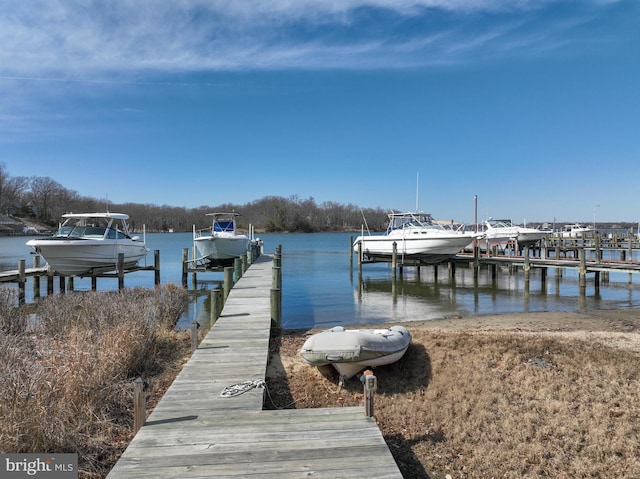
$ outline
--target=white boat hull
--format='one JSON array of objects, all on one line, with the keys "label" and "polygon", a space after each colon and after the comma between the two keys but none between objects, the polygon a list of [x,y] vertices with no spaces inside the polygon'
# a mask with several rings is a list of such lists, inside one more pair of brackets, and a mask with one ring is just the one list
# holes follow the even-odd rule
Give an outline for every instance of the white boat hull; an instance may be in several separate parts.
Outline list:
[{"label": "white boat hull", "polygon": [[438,263],[454,256],[473,242],[473,234],[459,234],[446,232],[441,234],[436,233],[418,234],[410,236],[395,236],[391,235],[369,236],[358,236],[354,242],[354,251],[358,251],[361,245],[363,254],[372,259],[388,259],[393,255],[394,242],[396,246],[396,253],[398,258],[415,259],[428,264]]},{"label": "white boat hull", "polygon": [[511,242],[517,242],[519,245],[524,246],[535,243],[546,237],[549,232],[541,231],[514,231],[508,232],[496,230],[491,230],[486,232],[486,240],[490,246],[505,245]]},{"label": "white boat hull", "polygon": [[309,364],[316,367],[328,365],[332,365],[341,376],[348,379],[367,367],[373,367],[391,364],[402,358],[411,343],[411,336],[408,330],[402,326],[394,326],[388,329],[362,330],[347,330],[340,326],[313,335],[306,340],[300,352],[304,360]]},{"label": "white boat hull", "polygon": [[199,255],[204,259],[215,261],[221,261],[228,260],[239,257],[247,253],[249,246],[249,238],[244,235],[235,235],[231,236],[202,236],[194,239],[194,243]]},{"label": "white boat hull", "polygon": [[116,241],[83,239],[77,240],[47,239],[33,239],[26,243],[42,255],[52,269],[60,274],[67,275],[82,275],[98,268],[103,270],[108,268],[114,271],[117,267],[119,253],[124,253],[124,267],[131,267],[135,265],[146,256],[149,250],[144,243],[133,240],[120,240]]}]

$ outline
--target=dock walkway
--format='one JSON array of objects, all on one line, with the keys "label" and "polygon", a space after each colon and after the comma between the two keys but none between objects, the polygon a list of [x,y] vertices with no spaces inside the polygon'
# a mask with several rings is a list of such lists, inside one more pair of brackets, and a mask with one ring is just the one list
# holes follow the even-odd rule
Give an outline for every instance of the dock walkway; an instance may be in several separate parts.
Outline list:
[{"label": "dock walkway", "polygon": [[253,477],[257,479],[306,477],[325,478],[402,478],[401,474],[374,419],[366,417],[361,407],[272,410],[262,410],[264,389],[257,387],[235,397],[222,397],[221,393],[227,387],[247,381],[264,381],[269,352],[272,256],[260,256],[231,290],[220,316],[109,474],[107,479],[164,478],[196,478]]}]

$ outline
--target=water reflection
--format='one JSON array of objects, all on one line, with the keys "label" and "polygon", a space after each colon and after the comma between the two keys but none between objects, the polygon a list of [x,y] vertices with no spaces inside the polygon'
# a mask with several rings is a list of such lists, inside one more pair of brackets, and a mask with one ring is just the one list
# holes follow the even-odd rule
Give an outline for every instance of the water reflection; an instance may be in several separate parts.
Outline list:
[{"label": "water reflection", "polygon": [[[277,245],[282,245],[283,298],[282,315],[284,329],[357,325],[478,315],[543,311],[587,311],[593,309],[640,307],[639,276],[626,273],[613,273],[601,276],[601,285],[595,284],[593,274],[588,275],[586,285],[580,287],[577,270],[548,268],[545,276],[541,269],[533,268],[526,282],[521,268],[498,266],[494,272],[487,266],[482,266],[476,276],[470,267],[457,265],[454,276],[446,265],[436,267],[407,268],[394,279],[390,265],[381,263],[363,265],[361,275],[350,256],[349,247],[352,235],[343,233],[321,233],[317,234],[262,234],[265,253],[273,253]],[[161,283],[181,283],[182,249],[192,246],[192,235],[188,233],[160,234],[147,234],[147,243],[151,250],[160,250]],[[223,273],[210,272],[196,275],[198,279],[188,278],[190,305],[178,322],[186,330],[194,319],[204,325],[210,318],[210,291],[222,287]],[[25,259],[28,267],[34,263],[29,248],[24,245],[28,238],[0,238],[0,264],[6,264],[5,269],[17,269],[18,259]],[[153,287],[154,272],[135,272],[125,278],[125,287]],[[117,281],[110,279],[98,279],[98,290],[117,289]],[[73,287],[77,290],[91,290],[91,280],[77,278]],[[27,285],[27,302],[33,301],[33,289]],[[42,294],[46,294],[46,288],[41,286]]]},{"label": "water reflection", "polygon": [[494,269],[483,265],[475,275],[473,268],[457,266],[454,272],[444,264],[437,267],[405,268],[402,274],[394,277],[389,268],[372,273],[364,268],[362,276],[356,277],[354,284],[354,301],[357,305],[358,317],[362,320],[378,320],[382,322],[420,320],[477,315],[545,311],[587,311],[591,309],[608,309],[640,306],[640,298],[637,285],[630,281],[628,275],[619,275],[615,281],[609,280],[600,285],[594,282],[592,274],[585,285],[580,286],[576,272],[552,268],[544,269],[532,268],[528,281],[520,267],[500,266]]}]

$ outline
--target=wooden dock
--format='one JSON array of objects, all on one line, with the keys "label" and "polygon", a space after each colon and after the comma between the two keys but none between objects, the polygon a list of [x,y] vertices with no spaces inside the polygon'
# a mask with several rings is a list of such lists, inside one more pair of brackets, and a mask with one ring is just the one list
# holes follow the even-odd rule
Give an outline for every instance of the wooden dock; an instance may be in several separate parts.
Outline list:
[{"label": "wooden dock", "polygon": [[364,407],[270,410],[262,410],[265,389],[253,387],[238,396],[222,397],[227,387],[247,382],[260,385],[265,381],[271,326],[271,304],[272,256],[261,256],[249,268],[230,291],[220,316],[109,474],[107,479],[244,477],[271,478],[318,477],[323,478],[402,478],[401,474],[374,419],[365,416]]}]

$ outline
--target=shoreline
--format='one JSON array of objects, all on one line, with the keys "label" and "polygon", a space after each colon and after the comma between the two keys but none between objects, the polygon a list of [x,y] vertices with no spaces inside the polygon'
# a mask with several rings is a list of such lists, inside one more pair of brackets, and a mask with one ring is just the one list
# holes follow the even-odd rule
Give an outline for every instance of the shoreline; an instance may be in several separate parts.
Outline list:
[{"label": "shoreline", "polygon": [[[495,314],[377,324],[366,325],[365,329],[387,328],[395,324],[404,326],[411,332],[415,343],[415,336],[430,332],[437,333],[497,333],[548,334],[577,339],[591,339],[600,343],[613,347],[640,352],[640,308],[626,308],[624,309],[594,310],[580,312],[546,311],[536,312]],[[329,327],[282,330],[280,344],[276,351],[272,351],[272,356],[267,368],[267,378],[287,376],[287,369],[296,371],[306,365],[299,355],[299,348],[306,337],[329,328]],[[357,329],[358,325],[350,328]]]},{"label": "shoreline", "polygon": [[[403,476],[419,478],[548,477],[640,477],[637,447],[630,437],[636,437],[640,427],[640,398],[638,394],[640,355],[640,308],[573,312],[540,312],[461,317],[432,320],[395,322],[408,328],[412,336],[411,346],[398,362],[373,370],[378,379],[375,419]],[[273,338],[267,381],[271,406],[276,409],[363,406],[362,384],[356,376],[339,386],[337,374],[330,370],[323,372],[305,363],[299,353],[305,338],[321,329],[307,330],[283,330],[281,337]]]}]

